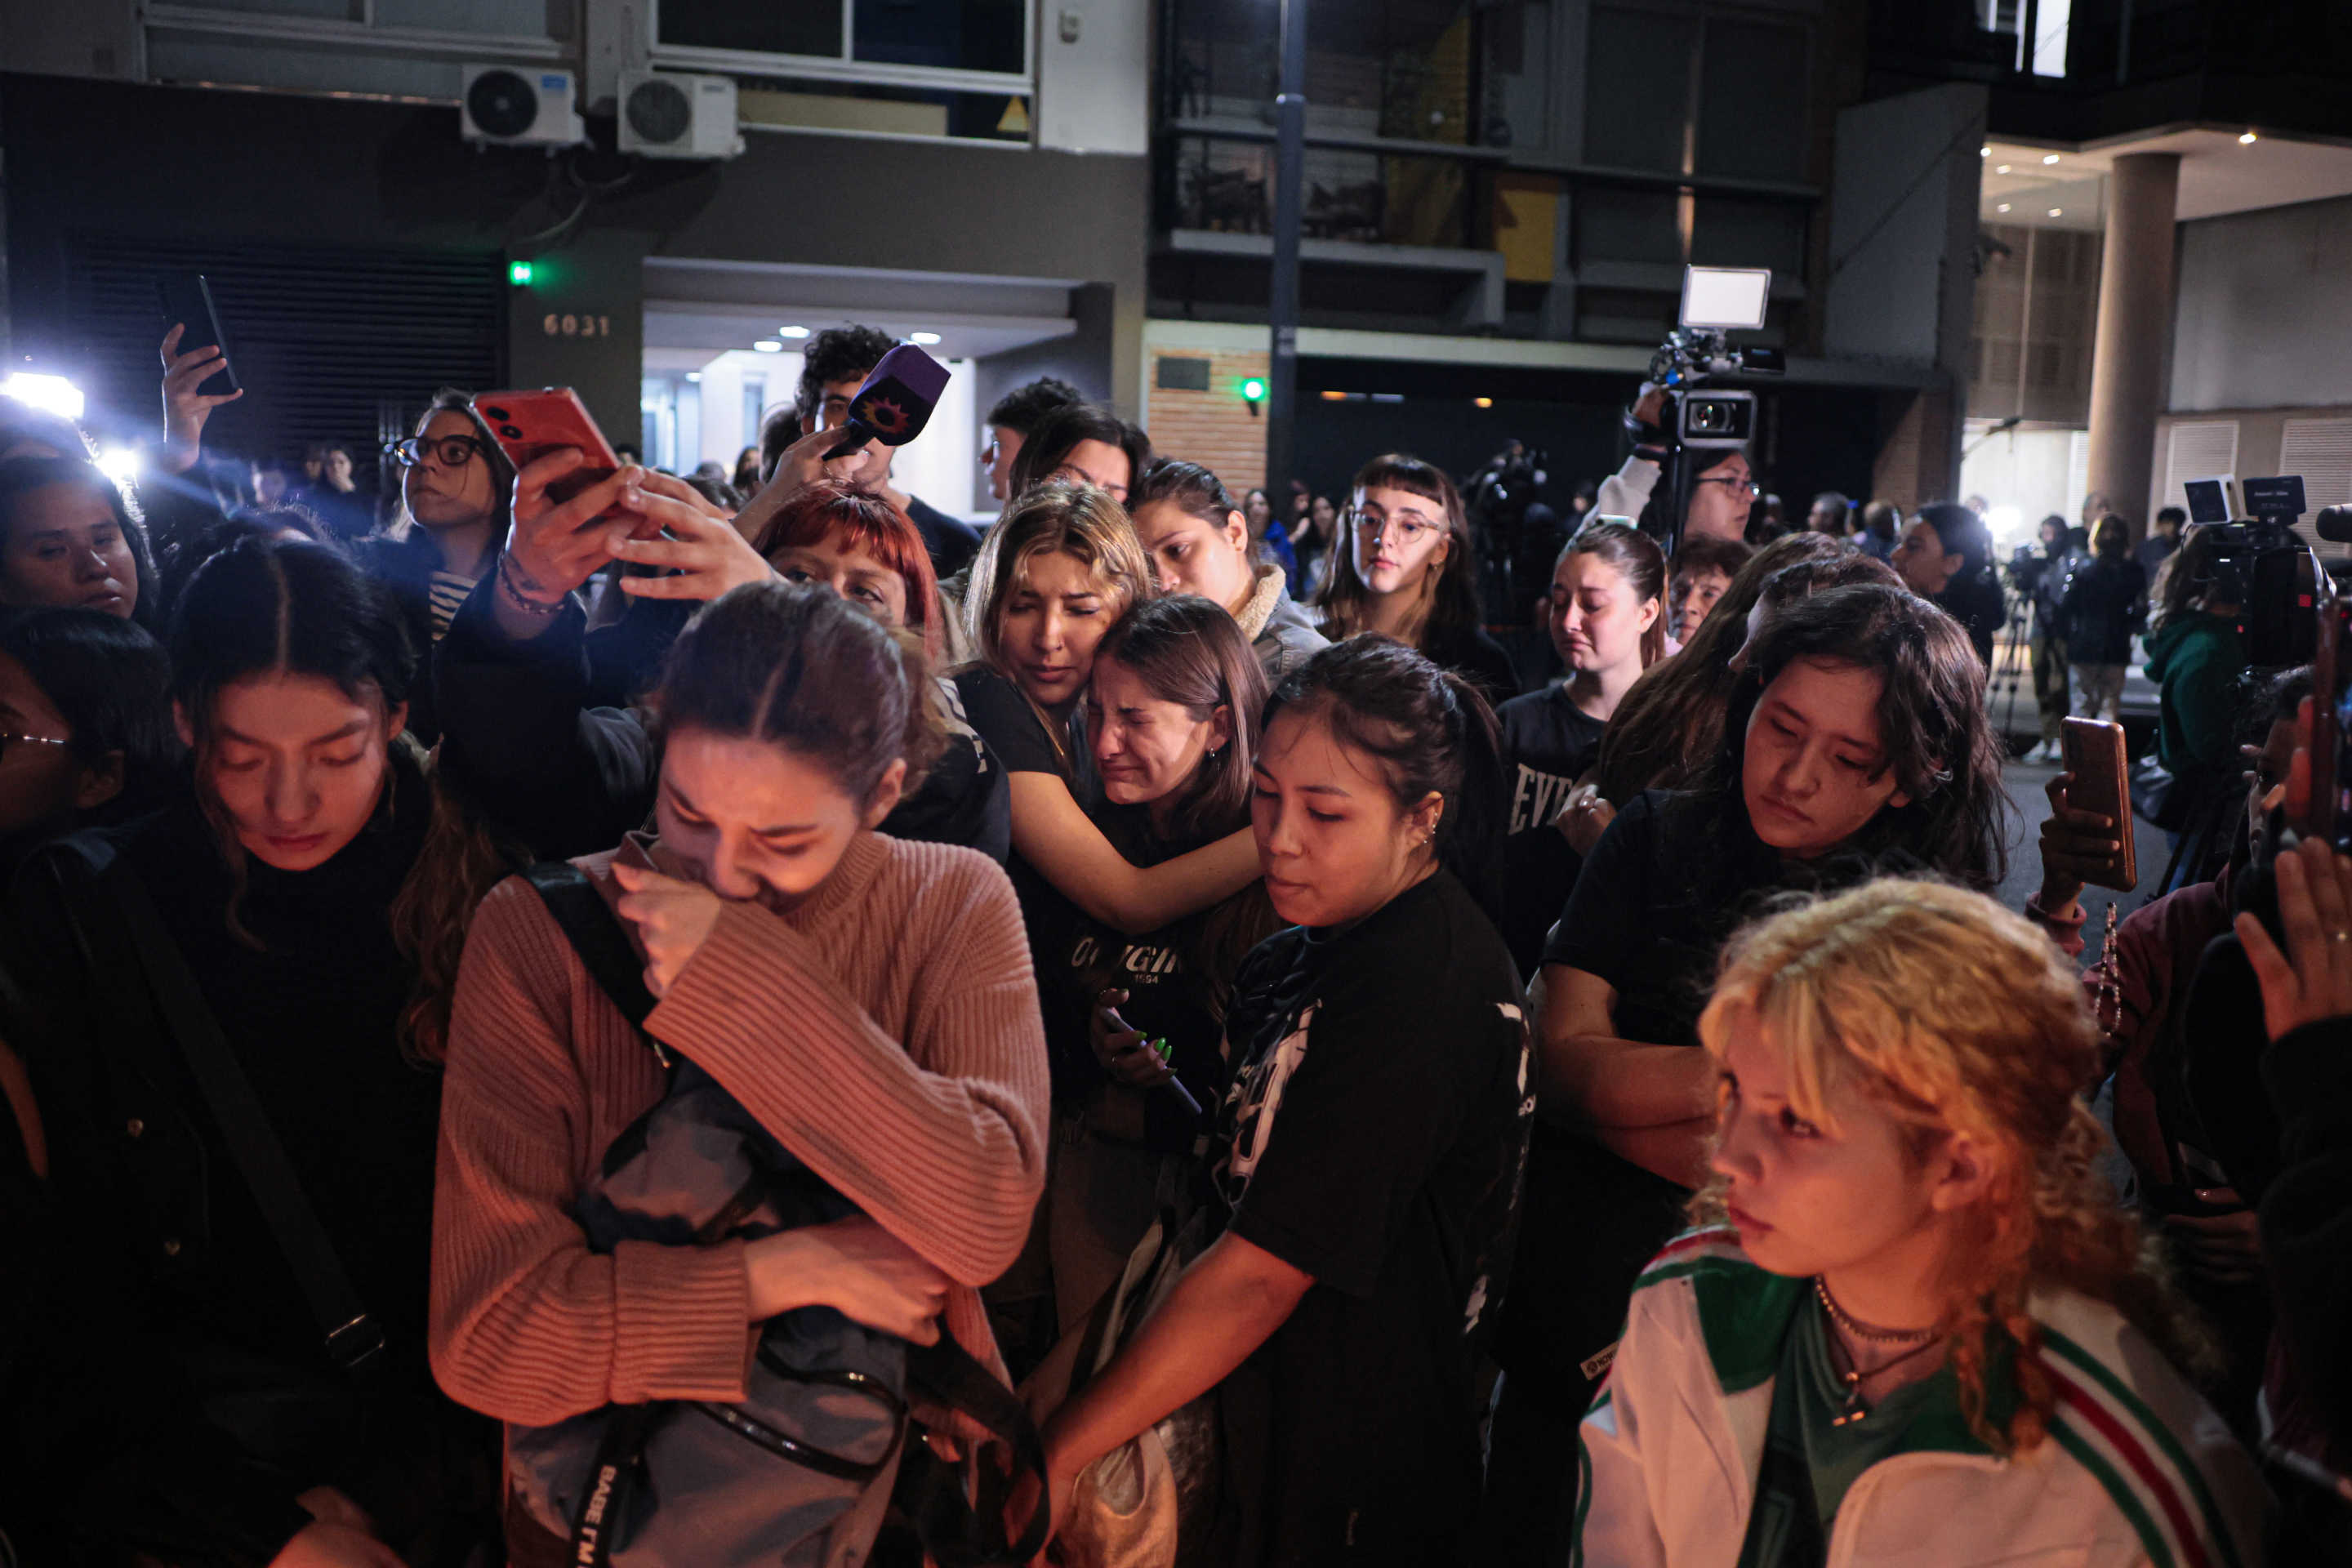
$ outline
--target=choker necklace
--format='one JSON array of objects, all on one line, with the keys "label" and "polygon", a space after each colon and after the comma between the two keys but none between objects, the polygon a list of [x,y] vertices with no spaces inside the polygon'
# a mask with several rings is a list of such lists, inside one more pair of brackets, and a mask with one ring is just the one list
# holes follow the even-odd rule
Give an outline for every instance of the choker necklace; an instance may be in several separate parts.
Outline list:
[{"label": "choker necklace", "polygon": [[1813,1283],[1816,1296],[1825,1311],[1838,1326],[1857,1338],[1879,1343],[1916,1343],[1935,1339],[1937,1331],[1934,1328],[1914,1331],[1895,1331],[1876,1328],[1862,1323],[1844,1311],[1829,1293],[1824,1278],[1817,1276]]},{"label": "choker necklace", "polygon": [[1865,1326],[1844,1312],[1829,1294],[1823,1279],[1817,1277],[1814,1282],[1816,1298],[1834,1326],[1861,1339],[1874,1342],[1907,1344],[1911,1347],[1865,1373],[1855,1363],[1841,1339],[1834,1333],[1830,1336],[1834,1352],[1846,1364],[1836,1375],[1845,1389],[1844,1402],[1830,1424],[1838,1428],[1864,1419],[1871,1412],[1862,1402],[1861,1384],[1865,1375],[1877,1375],[1935,1347],[1940,1342],[1937,1331],[1886,1331]]}]

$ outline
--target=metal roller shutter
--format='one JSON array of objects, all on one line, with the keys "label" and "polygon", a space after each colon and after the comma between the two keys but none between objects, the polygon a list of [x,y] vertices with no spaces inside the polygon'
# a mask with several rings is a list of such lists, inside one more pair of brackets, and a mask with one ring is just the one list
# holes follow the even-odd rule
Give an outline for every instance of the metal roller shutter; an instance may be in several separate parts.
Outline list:
[{"label": "metal roller shutter", "polygon": [[156,279],[170,268],[195,270],[207,276],[246,397],[216,412],[206,433],[207,448],[296,459],[313,440],[347,443],[369,489],[381,441],[399,437],[435,391],[445,385],[484,391],[501,384],[505,362],[506,289],[502,258],[495,252],[407,251],[85,236],[71,241],[71,339],[87,357],[91,403],[160,421],[158,343],[162,335]]}]

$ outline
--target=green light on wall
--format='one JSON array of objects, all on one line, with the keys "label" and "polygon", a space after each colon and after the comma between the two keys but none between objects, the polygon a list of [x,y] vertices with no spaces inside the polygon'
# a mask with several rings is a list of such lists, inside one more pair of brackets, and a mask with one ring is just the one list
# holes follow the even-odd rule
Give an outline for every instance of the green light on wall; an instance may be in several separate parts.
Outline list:
[{"label": "green light on wall", "polygon": [[510,285],[517,287],[527,287],[532,282],[534,275],[534,265],[531,261],[517,259],[509,262],[509,274]]},{"label": "green light on wall", "polygon": [[1239,384],[1238,389],[1243,399],[1253,405],[1261,404],[1267,396],[1267,383],[1264,378],[1252,376],[1243,379]]}]

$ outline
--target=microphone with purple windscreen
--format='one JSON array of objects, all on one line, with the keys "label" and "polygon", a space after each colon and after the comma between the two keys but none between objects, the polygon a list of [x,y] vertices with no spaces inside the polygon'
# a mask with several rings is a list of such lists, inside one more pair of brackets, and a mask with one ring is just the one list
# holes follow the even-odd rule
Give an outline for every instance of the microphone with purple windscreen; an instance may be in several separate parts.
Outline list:
[{"label": "microphone with purple windscreen", "polygon": [[950,378],[950,371],[918,346],[902,344],[889,351],[866,378],[850,402],[843,439],[825,453],[826,460],[847,456],[877,438],[889,447],[904,446],[921,433]]}]

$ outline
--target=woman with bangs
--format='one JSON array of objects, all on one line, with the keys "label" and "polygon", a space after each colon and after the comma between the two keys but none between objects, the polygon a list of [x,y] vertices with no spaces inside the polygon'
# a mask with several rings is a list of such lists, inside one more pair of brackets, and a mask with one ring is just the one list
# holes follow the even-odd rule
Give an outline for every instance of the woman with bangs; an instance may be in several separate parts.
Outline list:
[{"label": "woman with bangs", "polygon": [[1346,547],[1333,550],[1329,574],[1317,599],[1324,635],[1337,642],[1364,630],[1386,634],[1471,681],[1493,708],[1519,693],[1519,679],[1508,655],[1483,628],[1476,584],[1476,556],[1463,502],[1454,481],[1438,467],[1405,454],[1388,454],[1370,460],[1356,476],[1345,518]]},{"label": "woman with bangs", "polygon": [[2205,1356],[2166,1286],[2143,1269],[2146,1238],[2095,1169],[2105,1135],[2078,1096],[2098,1065],[2098,1034],[2079,983],[2037,929],[1981,896],[1937,883],[1888,879],[1779,913],[1735,941],[1698,1028],[1719,1099],[1699,1230],[1673,1242],[1639,1279],[1607,1387],[1582,1421],[1571,1563],[1789,1568],[1839,1563],[2152,1564],[2257,1564],[2265,1498],[2254,1467],[2187,1377]]},{"label": "woman with bangs", "polygon": [[[778,577],[824,586],[885,625],[920,638],[927,657],[938,657],[941,620],[929,557],[915,525],[887,500],[828,479],[798,489],[767,517],[755,548],[717,510],[657,475],[606,481],[559,505],[545,491],[577,462],[559,454],[526,468],[518,485],[509,554],[532,582],[553,593],[541,615],[477,595],[435,652],[446,743],[476,785],[477,805],[546,859],[595,852],[643,824],[654,806],[661,748],[635,707],[609,700],[615,681],[596,672],[611,658],[601,639],[662,618],[669,632],[624,660],[634,666],[666,648],[689,613],[732,587]],[[975,847],[1002,862],[1010,848],[1006,789],[978,736],[956,719],[944,680],[926,684],[933,721],[949,742],[924,775],[911,784],[879,830],[895,837]],[[591,633],[574,589],[613,558],[660,568],[669,574],[621,579],[625,591],[646,602],[610,633]],[[646,523],[659,523],[659,537],[635,537]]]},{"label": "woman with bangs", "polygon": [[[1691,1191],[1704,1180],[1715,1080],[1695,1027],[1719,947],[1741,920],[1785,891],[1850,886],[1890,869],[1925,869],[1981,889],[1998,885],[2002,865],[2001,750],[1984,710],[1980,670],[1965,633],[1947,614],[1895,585],[1865,584],[1813,594],[1776,613],[1744,655],[1712,771],[1689,793],[1646,792],[1629,802],[1601,836],[1546,946],[1537,991],[1538,1127],[1532,1141],[1515,1279],[1502,1317],[1492,1492],[1530,1500],[1505,1532],[1529,1544],[1528,1562],[1557,1551],[1568,1521],[1556,1492],[1530,1492],[1535,1477],[1569,1462],[1576,1414],[1590,1401],[1623,1323],[1626,1298],[1643,1264],[1676,1228]],[[1520,1478],[1505,1489],[1494,1474]]]}]

